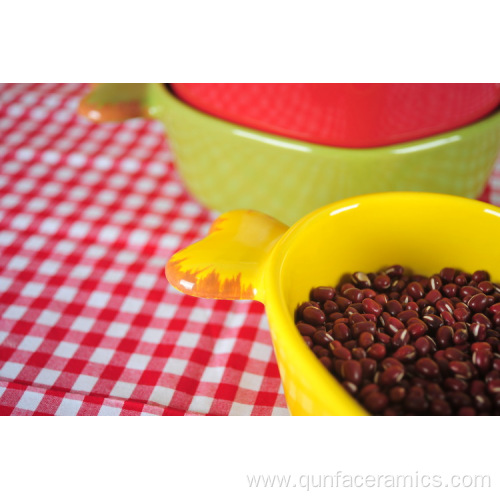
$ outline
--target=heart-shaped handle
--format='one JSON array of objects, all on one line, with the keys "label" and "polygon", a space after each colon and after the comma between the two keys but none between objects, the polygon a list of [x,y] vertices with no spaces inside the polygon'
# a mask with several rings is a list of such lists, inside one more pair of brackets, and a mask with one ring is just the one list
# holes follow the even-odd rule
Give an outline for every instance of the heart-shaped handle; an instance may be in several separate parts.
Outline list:
[{"label": "heart-shaped handle", "polygon": [[179,290],[187,294],[203,298],[218,299],[253,299],[263,302],[264,292],[262,285],[263,267],[272,249],[289,227],[269,216],[250,210],[235,210],[222,215],[213,224],[209,233],[205,238],[173,255],[166,266],[166,276],[170,283]]},{"label": "heart-shaped handle", "polygon": [[98,84],[92,84],[90,92],[80,102],[78,110],[79,114],[95,122],[122,121],[133,118],[142,117],[146,118],[150,117],[149,108],[150,95],[155,91],[154,84],[146,83],[100,83]]}]

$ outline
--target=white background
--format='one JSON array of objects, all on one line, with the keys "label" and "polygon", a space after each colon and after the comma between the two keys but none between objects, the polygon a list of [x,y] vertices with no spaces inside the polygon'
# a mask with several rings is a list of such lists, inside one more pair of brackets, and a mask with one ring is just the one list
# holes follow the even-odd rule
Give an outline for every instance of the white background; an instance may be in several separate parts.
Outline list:
[{"label": "white background", "polygon": [[[481,420],[473,417],[451,418],[428,417],[387,418],[381,417],[363,418],[217,417],[123,418],[61,417],[24,418],[5,417],[0,428],[0,465],[2,498],[90,499],[245,498],[359,498],[368,495],[372,498],[417,498],[498,499],[500,491],[497,456],[498,417],[486,417]],[[316,488],[308,490],[301,488],[249,488],[247,474],[292,474],[296,480],[302,475],[335,475],[338,471],[352,475],[425,474],[442,476],[487,474],[491,475],[491,488]]]},{"label": "white background", "polygon": [[412,81],[416,82],[475,81],[498,81],[498,23],[500,4],[489,0],[466,2],[459,0],[341,0],[119,0],[43,0],[17,0],[13,2],[2,2],[0,40],[0,81],[41,81],[255,81],[335,81],[343,82]]}]

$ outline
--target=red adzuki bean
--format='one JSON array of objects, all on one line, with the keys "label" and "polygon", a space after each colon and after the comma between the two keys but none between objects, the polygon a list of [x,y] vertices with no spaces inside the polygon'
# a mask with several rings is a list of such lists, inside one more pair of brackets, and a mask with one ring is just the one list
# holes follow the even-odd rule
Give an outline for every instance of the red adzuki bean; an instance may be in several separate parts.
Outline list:
[{"label": "red adzuki bean", "polygon": [[372,314],[378,317],[382,312],[383,310],[383,306],[378,303],[374,300],[369,298],[365,298],[362,302],[364,312]]},{"label": "red adzuki bean", "polygon": [[304,321],[312,325],[319,326],[325,322],[326,317],[323,311],[317,307],[309,306],[304,309],[303,314]]},{"label": "red adzuki bean", "polygon": [[336,292],[333,287],[317,287],[312,290],[310,296],[311,300],[321,302],[325,302],[328,300],[332,300],[335,296]]},{"label": "red adzuki bean", "polygon": [[377,415],[500,415],[500,285],[490,281],[489,273],[482,270],[469,274],[453,268],[445,268],[430,277],[419,275],[406,275],[402,266],[396,265],[377,273],[354,272],[350,281],[337,286],[318,286],[310,291],[309,300],[299,305],[295,312],[297,329],[306,344],[314,353],[320,364],[338,378],[344,389],[370,412]]}]

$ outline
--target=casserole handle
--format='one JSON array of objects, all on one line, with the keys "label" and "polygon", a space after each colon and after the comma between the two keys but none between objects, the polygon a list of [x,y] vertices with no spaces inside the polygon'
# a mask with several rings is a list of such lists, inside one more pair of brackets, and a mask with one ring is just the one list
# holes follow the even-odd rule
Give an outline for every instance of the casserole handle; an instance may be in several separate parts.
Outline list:
[{"label": "casserole handle", "polygon": [[78,110],[79,114],[95,122],[120,121],[138,117],[149,118],[148,103],[148,99],[152,85],[148,83],[99,83],[91,85],[91,90],[80,102]]},{"label": "casserole handle", "polygon": [[250,210],[234,210],[219,217],[213,224],[207,236],[201,240],[174,254],[168,262],[165,270],[168,281],[181,292],[201,298],[238,300],[239,299],[249,299],[263,301],[264,291],[262,286],[263,280],[264,265],[271,251],[277,242],[288,229],[286,225],[269,216]]}]

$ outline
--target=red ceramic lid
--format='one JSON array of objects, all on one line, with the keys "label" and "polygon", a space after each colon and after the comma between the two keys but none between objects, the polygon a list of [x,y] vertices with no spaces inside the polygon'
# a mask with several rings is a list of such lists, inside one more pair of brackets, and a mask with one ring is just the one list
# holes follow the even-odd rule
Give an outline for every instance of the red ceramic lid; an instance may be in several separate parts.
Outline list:
[{"label": "red ceramic lid", "polygon": [[381,146],[413,140],[443,132],[474,122],[493,111],[500,103],[500,84],[486,83],[419,84],[409,83],[366,84],[328,83],[315,84],[311,83],[250,83],[173,83],[171,87],[178,97],[195,108],[228,121],[267,132],[309,142],[333,146],[356,148]]}]

